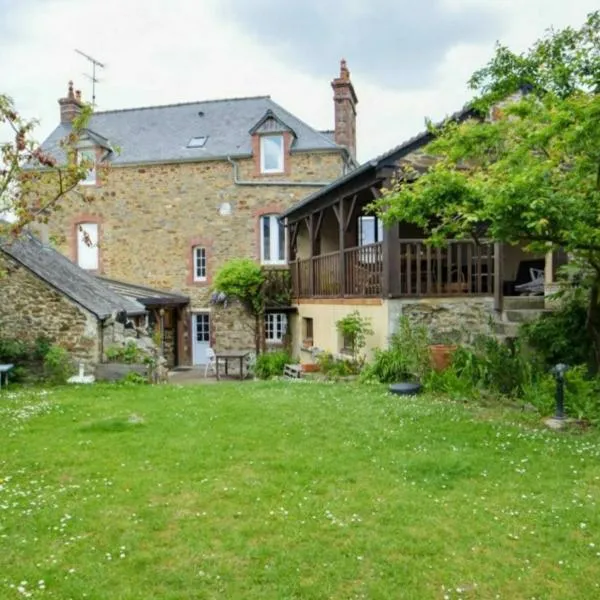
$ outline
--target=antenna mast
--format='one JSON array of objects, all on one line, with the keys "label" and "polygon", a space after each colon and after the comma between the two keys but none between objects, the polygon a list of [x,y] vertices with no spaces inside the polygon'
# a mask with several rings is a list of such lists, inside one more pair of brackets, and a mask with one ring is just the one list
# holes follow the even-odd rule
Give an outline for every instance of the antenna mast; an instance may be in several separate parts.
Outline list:
[{"label": "antenna mast", "polygon": [[76,52],[85,58],[92,63],[92,75],[84,73],[84,76],[89,79],[92,83],[92,107],[95,108],[96,106],[95,85],[101,81],[96,78],[96,67],[105,68],[105,65],[99,61],[83,52],[77,49],[75,49]]}]

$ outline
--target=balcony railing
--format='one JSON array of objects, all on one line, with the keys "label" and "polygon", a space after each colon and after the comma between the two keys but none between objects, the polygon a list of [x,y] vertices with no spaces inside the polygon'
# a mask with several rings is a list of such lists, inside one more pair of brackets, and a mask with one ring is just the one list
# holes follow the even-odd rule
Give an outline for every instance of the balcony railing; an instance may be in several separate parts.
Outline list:
[{"label": "balcony railing", "polygon": [[[452,241],[441,247],[435,247],[425,244],[424,240],[402,239],[398,244],[396,253],[389,257],[390,271],[386,293],[393,297],[420,297],[470,295],[492,295],[494,287],[494,244],[487,242],[479,244],[469,241]],[[339,251],[325,254],[308,259],[298,259],[291,264],[291,271],[293,294],[295,298],[328,297],[381,297],[384,293],[384,274],[383,243],[377,243],[344,250],[342,257]]]}]

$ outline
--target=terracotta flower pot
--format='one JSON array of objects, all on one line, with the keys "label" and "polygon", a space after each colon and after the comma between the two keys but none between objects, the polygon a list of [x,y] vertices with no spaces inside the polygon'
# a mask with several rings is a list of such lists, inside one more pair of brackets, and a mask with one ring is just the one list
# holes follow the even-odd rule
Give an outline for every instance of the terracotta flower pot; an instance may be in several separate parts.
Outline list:
[{"label": "terracotta flower pot", "polygon": [[458,346],[454,345],[438,344],[429,346],[430,357],[432,368],[437,371],[442,371],[446,369],[451,365],[452,357]]},{"label": "terracotta flower pot", "polygon": [[315,372],[319,371],[319,365],[314,363],[308,363],[302,365],[302,370],[305,372]]}]

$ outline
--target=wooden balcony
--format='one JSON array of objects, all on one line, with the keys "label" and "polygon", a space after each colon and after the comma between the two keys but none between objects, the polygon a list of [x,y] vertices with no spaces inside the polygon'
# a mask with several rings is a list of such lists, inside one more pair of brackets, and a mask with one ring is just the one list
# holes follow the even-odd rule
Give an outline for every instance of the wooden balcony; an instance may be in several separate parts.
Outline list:
[{"label": "wooden balcony", "polygon": [[420,239],[401,239],[398,244],[390,248],[389,256],[384,256],[384,243],[377,243],[324,254],[307,259],[298,259],[290,264],[293,294],[294,298],[381,297],[422,297],[492,295],[494,291],[494,244],[487,242],[477,244],[471,241],[452,241],[443,247],[432,247]]}]

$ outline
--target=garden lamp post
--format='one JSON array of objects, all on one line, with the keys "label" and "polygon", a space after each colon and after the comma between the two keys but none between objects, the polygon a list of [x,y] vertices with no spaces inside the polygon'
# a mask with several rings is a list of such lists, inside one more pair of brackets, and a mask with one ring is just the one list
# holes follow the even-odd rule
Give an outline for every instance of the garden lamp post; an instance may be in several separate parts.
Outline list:
[{"label": "garden lamp post", "polygon": [[554,419],[561,420],[565,418],[564,411],[564,390],[565,374],[568,369],[567,364],[559,363],[552,368],[552,373],[556,380],[556,413]]}]

